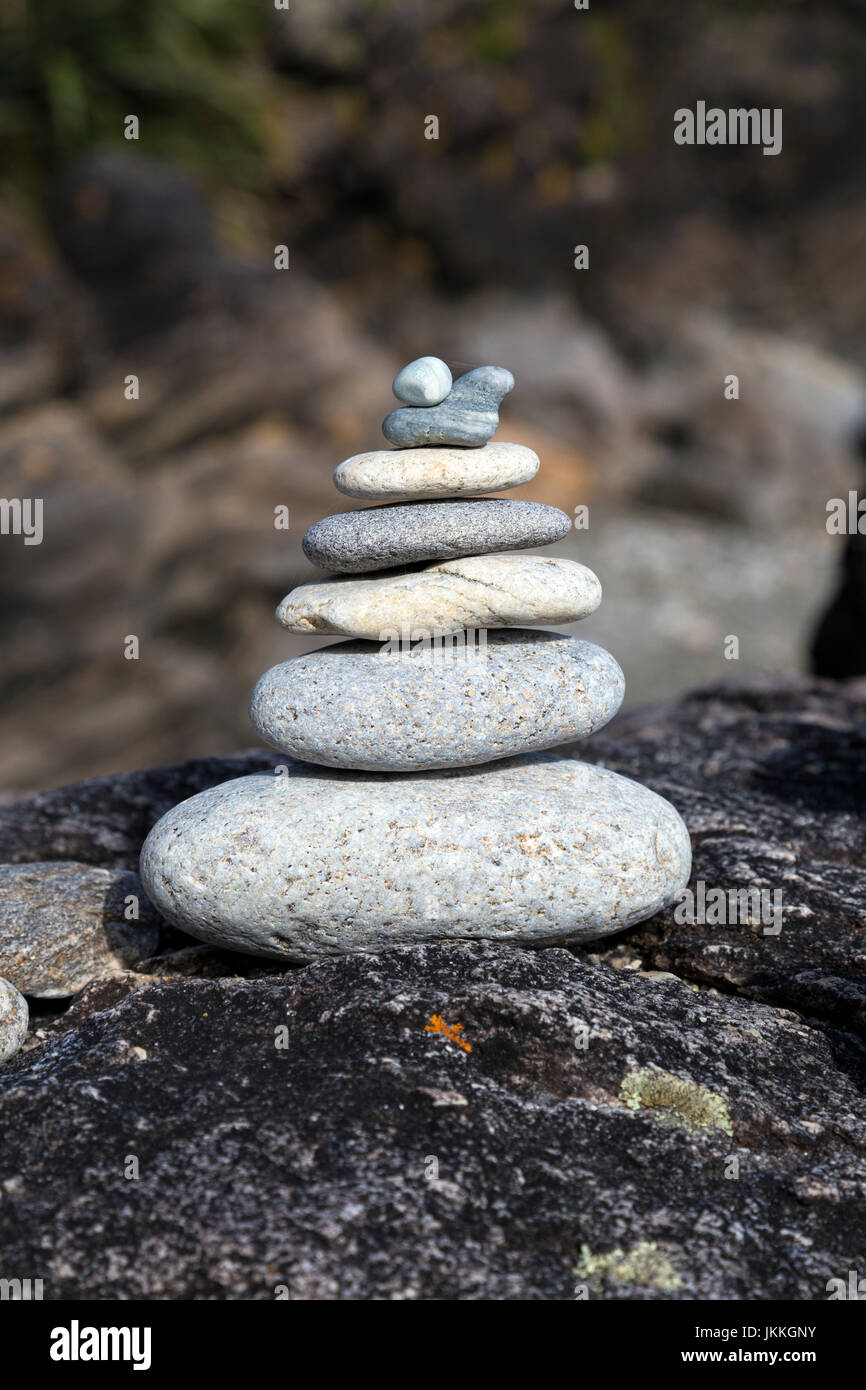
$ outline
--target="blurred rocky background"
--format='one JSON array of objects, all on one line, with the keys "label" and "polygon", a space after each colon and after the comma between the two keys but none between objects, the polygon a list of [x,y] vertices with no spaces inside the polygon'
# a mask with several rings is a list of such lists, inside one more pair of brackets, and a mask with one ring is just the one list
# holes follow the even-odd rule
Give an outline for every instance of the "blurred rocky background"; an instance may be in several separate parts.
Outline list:
[{"label": "blurred rocky background", "polygon": [[[0,785],[6,792],[250,746],[246,699],[263,668],[309,645],[280,632],[271,611],[291,585],[312,574],[299,545],[305,527],[341,505],[329,481],[337,461],[377,443],[394,373],[410,357],[435,352],[457,372],[489,361],[509,366],[518,378],[499,435],[537,448],[543,469],[522,495],[589,513],[590,524],[561,546],[599,571],[607,602],[580,632],[609,646],[626,670],[631,703],[704,682],[807,668],[818,618],[844,587],[814,649],[821,672],[842,677],[866,668],[863,538],[827,535],[826,502],[862,485],[866,408],[866,187],[862,174],[866,9],[853,1],[654,5],[635,0],[578,11],[566,0],[293,0],[287,11],[256,0],[6,0],[0,29],[0,497],[44,499],[43,543],[0,535]],[[720,107],[783,108],[783,150],[675,145],[673,111],[701,100]],[[575,246],[589,247],[589,269],[574,269]],[[740,400],[724,398],[728,375],[740,377]],[[289,270],[275,269],[275,246],[289,248]],[[128,115],[139,117],[139,139],[123,138]],[[427,116],[439,117],[439,140],[425,139]],[[127,637],[139,638],[139,660],[125,659]],[[275,529],[275,508],[285,506],[291,528]],[[725,659],[728,637],[739,638],[739,659]]]}]

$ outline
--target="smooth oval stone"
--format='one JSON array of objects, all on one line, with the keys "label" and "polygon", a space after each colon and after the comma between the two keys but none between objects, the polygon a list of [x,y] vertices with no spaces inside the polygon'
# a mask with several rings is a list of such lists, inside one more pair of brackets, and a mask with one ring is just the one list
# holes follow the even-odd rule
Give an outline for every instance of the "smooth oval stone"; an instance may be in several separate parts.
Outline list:
[{"label": "smooth oval stone", "polygon": [[486,644],[413,647],[396,643],[394,652],[383,656],[380,646],[364,642],[341,643],[291,659],[265,672],[254,689],[250,709],[251,722],[265,742],[284,753],[321,765],[379,771],[405,771],[477,764],[544,749],[587,736],[610,720],[622,704],[626,681],[616,660],[602,648],[573,636],[526,630],[505,630],[478,635]]},{"label": "smooth oval stone", "polygon": [[339,577],[315,581],[292,590],[275,610],[278,621],[294,633],[328,633],[383,642],[404,628],[445,633],[472,628],[499,628],[575,622],[596,610],[602,598],[601,584],[592,571],[572,560],[517,554],[471,556],[409,571],[393,571],[367,578]]},{"label": "smooth oval stone", "polygon": [[398,450],[379,450],[358,454],[342,462],[335,471],[333,481],[338,490],[348,496],[375,501],[445,498],[463,494],[495,492],[524,485],[535,476],[540,466],[538,455],[526,446],[497,441],[473,450],[446,446]]},{"label": "smooth oval stone", "polygon": [[295,961],[421,942],[487,939],[532,947],[591,939],[625,928],[650,916],[678,896],[690,875],[689,833],[674,808],[650,790],[612,772],[552,754],[536,754],[487,767],[407,774],[378,774],[321,769],[293,761],[272,773],[245,776],[205,791],[173,808],[150,832],[141,854],[141,877],[153,902],[168,919],[194,936],[222,947]]},{"label": "smooth oval stone", "polygon": [[27,1002],[15,987],[5,979],[0,978],[0,1063],[4,1062],[20,1050],[27,1033],[29,1014]]},{"label": "smooth oval stone", "polygon": [[324,569],[340,573],[361,573],[402,565],[542,546],[560,541],[572,528],[569,516],[555,507],[523,500],[492,498],[473,498],[386,505],[332,515],[317,522],[304,535],[302,545],[308,560]]},{"label": "smooth oval stone", "polygon": [[458,378],[447,397],[439,405],[428,408],[400,408],[391,412],[383,422],[383,433],[390,442],[402,447],[444,444],[478,447],[486,443],[498,429],[500,401],[514,388],[514,378],[510,372],[500,367],[484,366],[473,370]]},{"label": "smooth oval stone", "polygon": [[403,368],[395,377],[392,389],[396,398],[407,405],[415,407],[435,406],[445,399],[452,387],[452,376],[450,370],[442,360],[435,357],[426,356],[416,359]]},{"label": "smooth oval stone", "polygon": [[[73,862],[53,861],[0,865],[0,974],[26,995],[42,998],[65,997],[77,992],[94,979],[111,972],[128,969],[154,953],[160,938],[159,918],[143,894],[138,876],[132,872],[104,869]],[[125,915],[132,909],[131,898],[136,900],[137,919]]]}]

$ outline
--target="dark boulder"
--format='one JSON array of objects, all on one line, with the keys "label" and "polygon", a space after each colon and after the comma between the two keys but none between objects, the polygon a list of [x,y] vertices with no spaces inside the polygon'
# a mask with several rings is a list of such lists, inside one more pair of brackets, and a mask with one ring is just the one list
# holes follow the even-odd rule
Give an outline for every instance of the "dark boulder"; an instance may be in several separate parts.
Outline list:
[{"label": "dark boulder", "polygon": [[[594,949],[529,951],[482,943],[399,948],[378,956],[349,956],[287,971],[173,940],[165,955],[92,983],[65,1012],[36,1017],[26,1049],[0,1069],[0,1231],[5,1277],[44,1278],[46,1299],[278,1299],[827,1299],[829,1280],[847,1281],[866,1243],[863,1170],[866,1147],[866,884],[863,866],[866,687],[800,680],[696,692],[677,703],[625,715],[582,748],[582,755],[650,784],[680,807],[694,837],[694,880],[727,890],[764,885],[782,891],[781,932],[766,936],[758,923],[679,923],[674,908]],[[147,827],[172,801],[273,760],[257,754],[93,781],[4,808],[0,858],[22,862],[74,857],[83,862],[130,868]]]}]

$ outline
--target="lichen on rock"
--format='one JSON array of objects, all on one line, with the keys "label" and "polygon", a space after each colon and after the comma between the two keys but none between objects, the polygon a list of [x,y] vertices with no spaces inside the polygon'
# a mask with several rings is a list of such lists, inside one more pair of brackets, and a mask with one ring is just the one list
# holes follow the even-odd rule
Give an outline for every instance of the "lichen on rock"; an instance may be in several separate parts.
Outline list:
[{"label": "lichen on rock", "polygon": [[584,1280],[594,1292],[601,1293],[608,1282],[617,1285],[630,1285],[666,1292],[670,1292],[682,1286],[682,1281],[668,1258],[654,1242],[640,1241],[626,1253],[618,1247],[604,1254],[594,1255],[587,1244],[581,1247],[581,1255],[574,1272],[578,1279]]},{"label": "lichen on rock", "polygon": [[652,1110],[661,1124],[679,1125],[693,1132],[720,1130],[732,1136],[733,1127],[726,1103],[723,1097],[692,1081],[666,1072],[649,1070],[632,1070],[624,1077],[620,1090],[620,1097],[628,1108],[634,1110]]}]

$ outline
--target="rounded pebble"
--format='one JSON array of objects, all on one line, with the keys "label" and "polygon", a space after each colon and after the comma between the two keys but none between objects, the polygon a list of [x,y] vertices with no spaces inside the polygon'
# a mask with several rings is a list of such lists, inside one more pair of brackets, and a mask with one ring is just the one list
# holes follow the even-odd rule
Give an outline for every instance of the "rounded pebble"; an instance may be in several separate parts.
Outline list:
[{"label": "rounded pebble", "polygon": [[141,853],[141,876],[151,900],[177,927],[215,945],[280,959],[297,960],[432,941],[488,940],[534,946],[591,940],[650,917],[679,894],[690,873],[690,839],[674,807],[653,792],[610,771],[551,754],[535,754],[486,767],[400,775],[329,771],[293,761],[274,772],[242,777],[205,791],[173,808],[152,828]]},{"label": "rounded pebble", "polygon": [[492,498],[474,498],[387,505],[331,515],[312,525],[303,537],[303,550],[310,561],[325,570],[340,573],[363,573],[389,567],[543,546],[563,539],[572,528],[569,516],[555,507],[523,500]]},{"label": "rounded pebble", "polygon": [[399,408],[389,413],[382,425],[384,436],[391,442],[402,447],[444,444],[478,447],[483,445],[492,437],[499,425],[499,407],[503,398],[514,388],[514,376],[506,369],[494,366],[483,366],[466,373],[457,380],[446,398],[436,406],[424,408]]},{"label": "rounded pebble", "polygon": [[[50,861],[0,865],[0,973],[29,997],[50,998],[70,996],[85,987],[90,981],[113,971],[128,969],[154,953],[159,943],[159,919],[143,895],[138,876],[130,871],[112,870],[75,862]],[[134,899],[138,917],[126,916]]]},{"label": "rounded pebble", "polygon": [[594,572],[574,561],[515,553],[465,557],[410,571],[396,570],[362,578],[344,576],[320,580],[297,587],[286,596],[276,610],[277,620],[291,631],[301,633],[327,633],[384,642],[396,630],[450,633],[471,628],[503,628],[575,622],[593,612],[601,604],[602,588]]},{"label": "rounded pebble", "polygon": [[615,659],[601,647],[575,637],[553,633],[513,629],[468,635],[469,641],[424,644],[396,641],[390,653],[366,641],[341,643],[293,658],[272,668],[258,680],[249,706],[252,723],[264,741],[281,752],[321,765],[377,771],[409,771],[484,763],[586,737],[609,721],[620,708],[626,679]]},{"label": "rounded pebble", "polygon": [[19,1051],[26,1037],[29,1019],[28,1003],[15,987],[7,979],[0,978],[0,1063],[7,1060]]},{"label": "rounded pebble", "polygon": [[437,405],[447,397],[452,385],[452,376],[449,368],[440,358],[426,356],[413,360],[399,372],[393,382],[393,392],[396,398],[406,405],[420,407]]},{"label": "rounded pebble", "polygon": [[342,462],[334,472],[334,484],[339,491],[351,497],[373,501],[419,500],[500,491],[520,486],[532,480],[540,466],[539,456],[529,448],[509,442],[495,442],[474,450],[446,446],[425,448],[378,450],[358,454]]}]

